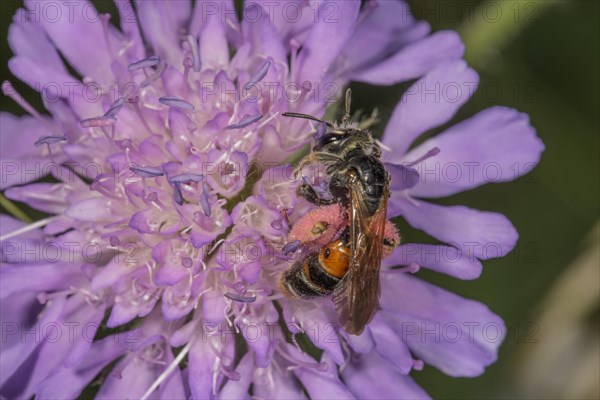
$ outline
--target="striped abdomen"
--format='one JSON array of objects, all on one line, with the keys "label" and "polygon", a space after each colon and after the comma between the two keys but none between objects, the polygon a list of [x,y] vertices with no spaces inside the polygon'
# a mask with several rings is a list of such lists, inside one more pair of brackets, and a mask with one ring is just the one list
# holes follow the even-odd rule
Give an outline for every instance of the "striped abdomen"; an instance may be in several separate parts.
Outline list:
[{"label": "striped abdomen", "polygon": [[331,294],[336,287],[347,272],[350,260],[350,250],[347,244],[341,240],[337,240],[322,248],[317,252],[312,253],[307,256],[293,265],[282,274],[280,281],[280,288],[283,293],[290,297],[298,297],[305,298],[325,296]]}]

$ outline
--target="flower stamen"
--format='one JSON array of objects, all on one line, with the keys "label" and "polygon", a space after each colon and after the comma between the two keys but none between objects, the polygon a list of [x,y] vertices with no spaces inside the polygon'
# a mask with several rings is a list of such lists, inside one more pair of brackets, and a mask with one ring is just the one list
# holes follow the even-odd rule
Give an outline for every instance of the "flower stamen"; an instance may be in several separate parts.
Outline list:
[{"label": "flower stamen", "polygon": [[229,130],[237,129],[241,129],[254,123],[258,121],[262,118],[262,115],[258,114],[256,115],[247,115],[242,118],[239,122],[231,125],[226,126],[226,129]]},{"label": "flower stamen", "polygon": [[152,67],[160,63],[161,59],[157,56],[153,56],[140,60],[128,65],[127,69],[130,71],[135,71],[143,68],[147,68]]},{"label": "flower stamen", "polygon": [[193,110],[196,108],[192,104],[175,96],[165,96],[158,99],[160,103],[167,106],[168,107],[172,108],[176,108],[186,110]]},{"label": "flower stamen", "polygon": [[244,90],[249,90],[253,88],[258,82],[262,81],[267,74],[270,66],[271,65],[271,61],[265,61],[259,68],[252,76],[248,82],[244,85]]}]

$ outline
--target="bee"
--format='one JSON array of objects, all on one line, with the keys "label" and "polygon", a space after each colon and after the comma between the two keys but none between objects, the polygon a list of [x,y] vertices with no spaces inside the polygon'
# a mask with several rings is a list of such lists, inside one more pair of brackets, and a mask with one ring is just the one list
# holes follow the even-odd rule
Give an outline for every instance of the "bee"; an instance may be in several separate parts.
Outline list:
[{"label": "bee", "polygon": [[305,182],[298,187],[298,195],[319,206],[340,203],[346,211],[348,223],[347,233],[294,265],[282,277],[283,292],[294,297],[311,297],[332,294],[333,299],[340,322],[349,334],[359,335],[372,319],[379,307],[380,287],[379,271],[383,253],[390,177],[380,159],[381,153],[379,146],[369,131],[350,121],[351,90],[346,91],[345,113],[340,124],[332,124],[310,115],[286,112],[284,116],[307,119],[319,122],[327,127],[325,133],[318,139],[311,152],[299,164],[295,171],[296,175],[306,166],[317,163],[323,165],[328,179],[328,191],[331,196],[327,198],[321,197],[312,186]]},{"label": "bee", "polygon": [[[318,250],[309,254],[284,271],[280,279],[279,286],[281,292],[292,298],[313,298],[325,296],[332,294],[336,288],[347,274],[351,259],[351,247],[349,229],[347,227],[339,238],[323,246]],[[394,225],[388,221],[385,227],[385,234],[383,242],[383,257],[390,254],[399,243],[399,237]]]}]

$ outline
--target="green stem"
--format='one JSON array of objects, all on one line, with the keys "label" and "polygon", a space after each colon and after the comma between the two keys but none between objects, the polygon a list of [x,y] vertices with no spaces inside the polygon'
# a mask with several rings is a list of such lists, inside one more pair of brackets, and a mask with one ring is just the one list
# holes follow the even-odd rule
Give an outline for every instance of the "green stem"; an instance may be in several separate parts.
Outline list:
[{"label": "green stem", "polygon": [[480,4],[458,29],[466,47],[465,60],[471,65],[482,68],[495,55],[511,42],[521,31],[538,20],[541,16],[542,12],[558,2],[549,0],[509,0],[503,1],[489,0]]},{"label": "green stem", "polygon": [[25,222],[31,223],[32,219],[20,209],[19,209],[17,205],[8,199],[2,194],[0,194],[0,206],[8,212],[12,216]]}]

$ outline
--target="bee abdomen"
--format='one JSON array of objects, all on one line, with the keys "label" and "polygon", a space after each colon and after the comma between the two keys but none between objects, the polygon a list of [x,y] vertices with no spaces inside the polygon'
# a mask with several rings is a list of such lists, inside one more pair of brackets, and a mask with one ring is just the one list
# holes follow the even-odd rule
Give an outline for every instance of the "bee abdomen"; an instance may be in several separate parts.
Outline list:
[{"label": "bee abdomen", "polygon": [[281,276],[279,285],[281,291],[289,297],[300,298],[309,298],[325,296],[331,294],[341,280],[329,274],[320,266],[317,254],[311,254],[304,259],[297,262],[284,272]]}]

